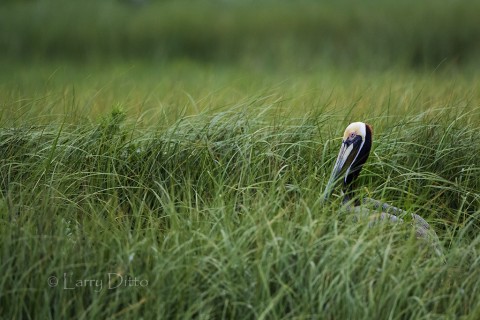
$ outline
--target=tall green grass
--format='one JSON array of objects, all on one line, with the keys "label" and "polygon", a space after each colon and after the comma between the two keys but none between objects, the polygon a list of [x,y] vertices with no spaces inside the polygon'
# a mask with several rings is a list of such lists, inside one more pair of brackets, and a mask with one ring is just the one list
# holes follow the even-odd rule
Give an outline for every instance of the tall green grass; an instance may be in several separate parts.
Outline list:
[{"label": "tall green grass", "polygon": [[[169,318],[459,318],[476,319],[479,311],[480,242],[479,233],[480,178],[477,158],[480,147],[477,137],[479,112],[477,108],[461,114],[453,107],[405,118],[394,127],[387,126],[388,118],[372,118],[370,122],[376,124],[375,147],[361,177],[361,184],[374,196],[426,217],[439,234],[447,263],[428,255],[415,240],[409,226],[369,226],[353,223],[353,218],[339,211],[339,200],[322,207],[319,200],[334,160],[345,122],[321,111],[288,120],[274,110],[240,108],[182,118],[173,125],[154,131],[150,129],[136,130],[120,109],[114,110],[95,125],[3,129],[1,133],[1,256],[0,309],[2,316],[10,318],[118,317]],[[76,280],[103,280],[103,287],[75,287]],[[49,287],[51,276],[58,277],[58,286]],[[125,286],[128,276],[131,286]]]},{"label": "tall green grass", "polygon": [[480,105],[479,78],[472,70],[443,68],[430,72],[414,72],[397,67],[385,71],[345,69],[334,66],[315,67],[310,70],[292,69],[286,66],[272,70],[268,66],[260,65],[254,69],[238,64],[209,63],[205,64],[190,60],[179,59],[151,64],[144,61],[118,61],[102,64],[79,64],[63,62],[39,63],[33,62],[2,64],[4,72],[0,74],[0,125],[5,127],[37,125],[95,123],[106,111],[120,105],[127,113],[129,121],[134,121],[136,127],[167,127],[182,117],[198,114],[207,110],[214,112],[234,107],[259,108],[269,107],[288,116],[298,117],[313,111],[331,114],[336,120],[353,121],[360,119],[367,121],[373,117],[384,117],[386,122],[372,123],[378,131],[395,125],[407,115],[415,115],[433,108],[446,108],[468,110]]},{"label": "tall green grass", "polygon": [[[130,1],[23,1],[0,3],[0,313],[0,318],[141,318],[360,319],[480,318],[480,165],[478,66],[479,43],[478,4],[473,1],[416,2],[370,1],[277,2],[151,1],[142,6],[132,6]],[[343,129],[352,121],[366,121],[374,127],[374,147],[360,177],[359,192],[423,216],[437,232],[445,260],[436,257],[414,238],[410,224],[369,226],[342,211],[338,189],[327,205],[320,199],[338,150]]]}]

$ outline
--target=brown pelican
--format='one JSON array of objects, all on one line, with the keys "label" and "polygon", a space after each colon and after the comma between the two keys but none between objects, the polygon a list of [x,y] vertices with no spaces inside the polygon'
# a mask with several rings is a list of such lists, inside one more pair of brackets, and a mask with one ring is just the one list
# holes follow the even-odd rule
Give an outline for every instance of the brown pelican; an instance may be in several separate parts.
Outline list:
[{"label": "brown pelican", "polygon": [[359,218],[367,216],[374,222],[379,220],[402,223],[404,219],[409,219],[415,229],[416,237],[427,240],[437,255],[442,255],[440,250],[438,238],[435,232],[425,220],[419,215],[412,213],[410,215],[405,211],[395,207],[370,198],[360,199],[354,196],[355,188],[355,182],[363,166],[367,160],[372,146],[372,129],[370,125],[362,122],[354,122],[347,127],[344,133],[341,147],[330,178],[328,182],[324,193],[323,200],[328,199],[332,193],[335,185],[341,181],[343,185],[343,204],[348,211],[353,213]]}]

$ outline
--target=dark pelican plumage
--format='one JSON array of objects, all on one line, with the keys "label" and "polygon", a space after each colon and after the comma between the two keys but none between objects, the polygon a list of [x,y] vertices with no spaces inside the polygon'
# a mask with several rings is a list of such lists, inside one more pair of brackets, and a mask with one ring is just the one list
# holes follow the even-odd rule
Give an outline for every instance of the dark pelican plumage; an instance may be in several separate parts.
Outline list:
[{"label": "dark pelican plumage", "polygon": [[437,255],[442,255],[436,233],[422,217],[413,213],[409,215],[405,211],[374,199],[368,198],[359,199],[355,196],[356,184],[356,180],[362,168],[369,156],[372,145],[372,138],[373,134],[371,125],[361,122],[354,122],[347,127],[344,133],[341,147],[332,172],[323,195],[323,201],[327,200],[331,195],[336,184],[342,182],[343,188],[343,203],[346,209],[360,218],[367,216],[374,221],[379,220],[402,223],[405,218],[411,219],[412,225],[415,229],[416,238],[428,240]]}]

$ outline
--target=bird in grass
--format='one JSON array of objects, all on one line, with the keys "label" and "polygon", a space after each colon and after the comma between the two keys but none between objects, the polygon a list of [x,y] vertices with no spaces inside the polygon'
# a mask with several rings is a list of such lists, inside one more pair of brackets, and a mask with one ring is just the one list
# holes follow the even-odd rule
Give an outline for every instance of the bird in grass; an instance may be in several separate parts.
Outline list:
[{"label": "bird in grass", "polygon": [[332,172],[323,196],[324,201],[330,197],[334,188],[338,183],[342,182],[343,200],[344,207],[350,212],[352,212],[359,218],[368,217],[373,223],[379,221],[387,221],[395,223],[403,223],[405,218],[410,220],[418,239],[425,239],[431,246],[436,254],[440,256],[442,255],[439,245],[438,237],[435,232],[427,222],[422,217],[417,214],[407,212],[401,209],[371,198],[361,198],[355,197],[356,183],[358,177],[363,166],[367,160],[371,151],[373,131],[371,126],[362,122],[354,122],[347,127],[344,133],[341,147]]}]

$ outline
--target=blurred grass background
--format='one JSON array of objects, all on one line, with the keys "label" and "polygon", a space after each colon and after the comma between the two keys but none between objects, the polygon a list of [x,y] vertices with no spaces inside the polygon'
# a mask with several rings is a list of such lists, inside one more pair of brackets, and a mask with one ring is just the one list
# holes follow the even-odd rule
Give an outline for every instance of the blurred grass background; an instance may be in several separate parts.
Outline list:
[{"label": "blurred grass background", "polygon": [[144,1],[122,0],[88,1],[25,0],[21,1],[3,1],[0,5],[0,106],[5,110],[0,121],[11,123],[33,122],[43,124],[53,121],[83,122],[93,120],[119,103],[132,116],[146,125],[155,125],[165,116],[175,119],[182,115],[197,114],[205,109],[218,109],[242,103],[248,104],[259,98],[282,109],[300,113],[327,105],[336,108],[351,108],[354,115],[360,116],[370,111],[402,112],[413,104],[422,110],[434,106],[479,105],[478,75],[480,51],[480,24],[476,21],[480,6],[478,1],[413,1],[274,1]]},{"label": "blurred grass background", "polygon": [[480,26],[478,22],[479,1],[413,1],[369,0],[360,2],[347,0],[333,1],[169,1],[120,1],[116,0],[94,1],[27,0],[23,1],[2,1],[0,13],[0,35],[1,57],[13,59],[69,59],[81,61],[138,58],[154,61],[172,58],[186,57],[203,61],[218,61],[229,62],[243,60],[275,66],[282,64],[307,68],[313,65],[333,63],[348,67],[384,68],[398,65],[415,68],[436,68],[443,64],[455,66],[477,64],[480,51]]},{"label": "blurred grass background", "polygon": [[2,119],[35,119],[37,123],[48,123],[54,119],[70,118],[96,116],[120,103],[135,117],[154,120],[167,114],[196,114],[204,108],[228,107],[239,101],[249,101],[253,97],[271,97],[270,101],[301,112],[320,105],[348,106],[355,102],[356,110],[368,109],[377,110],[388,106],[406,108],[410,103],[408,98],[442,100],[448,95],[450,103],[463,103],[451,98],[457,95],[473,103],[479,99],[477,87],[480,50],[480,25],[477,21],[480,5],[478,1],[415,1],[287,1],[142,1],[124,0],[88,1],[26,0],[22,1],[3,1],[0,5],[0,91],[3,97],[0,105],[12,115],[3,114]]}]

